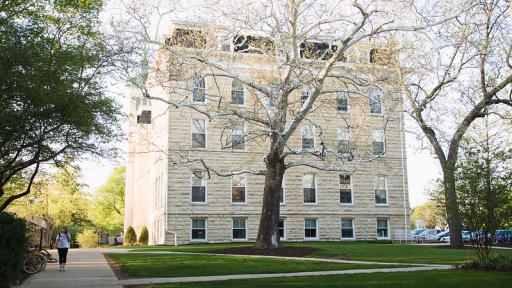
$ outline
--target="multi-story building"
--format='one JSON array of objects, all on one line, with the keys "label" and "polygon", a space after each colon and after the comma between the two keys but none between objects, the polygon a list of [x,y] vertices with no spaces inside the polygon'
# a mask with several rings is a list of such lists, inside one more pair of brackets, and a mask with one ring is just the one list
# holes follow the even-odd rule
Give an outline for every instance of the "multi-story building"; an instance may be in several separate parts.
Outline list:
[{"label": "multi-story building", "polygon": [[[143,99],[133,89],[129,121],[125,227],[132,226],[139,232],[146,225],[150,234],[150,244],[182,244],[208,242],[252,241],[256,239],[262,205],[264,176],[249,173],[226,177],[206,173],[201,165],[192,161],[188,167],[176,159],[199,158],[218,171],[251,170],[264,169],[265,140],[241,141],[249,131],[258,129],[246,124],[230,127],[232,132],[226,142],[226,122],[211,120],[192,107],[204,108],[212,105],[217,110],[220,104],[204,95],[216,95],[226,100],[226,105],[235,107],[241,111],[258,109],[257,105],[267,105],[254,100],[256,96],[240,82],[226,77],[198,77],[190,82],[177,82],[183,89],[163,89],[160,84],[152,84],[151,95],[177,103],[189,103],[183,107],[175,108],[162,101]],[[392,239],[402,238],[406,232],[409,207],[402,122],[403,118],[396,107],[402,107],[400,95],[391,85],[385,86],[390,91],[379,90],[363,91],[371,97],[336,90],[336,81],[331,81],[332,92],[315,105],[315,110],[289,140],[288,145],[294,149],[315,152],[329,144],[340,153],[350,155],[344,161],[332,162],[338,169],[319,170],[303,165],[287,169],[284,177],[280,210],[280,237],[286,241],[326,241]],[[245,75],[272,74],[272,66],[258,59],[259,55],[247,53],[233,60],[237,40],[219,45],[218,51],[209,55],[219,60],[230,56],[229,66]],[[369,42],[343,57],[347,68],[364,74],[380,69],[378,63],[374,63],[375,44]],[[187,42],[178,38],[189,34],[189,26],[176,24],[166,42],[186,52]],[[291,156],[291,161],[307,163],[323,163],[319,157],[302,154]],[[295,91],[298,106],[307,97],[307,88]],[[322,43],[312,43],[313,48],[322,51]],[[360,151],[354,156],[351,151]]]}]

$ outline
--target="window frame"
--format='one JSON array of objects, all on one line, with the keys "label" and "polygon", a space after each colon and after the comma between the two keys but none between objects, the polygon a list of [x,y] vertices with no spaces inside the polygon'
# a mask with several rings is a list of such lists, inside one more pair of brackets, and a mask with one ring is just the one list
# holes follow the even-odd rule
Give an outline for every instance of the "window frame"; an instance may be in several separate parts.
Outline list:
[{"label": "window frame", "polygon": [[[231,204],[238,205],[242,205],[247,204],[247,175],[239,174],[240,175],[235,175],[231,176]],[[240,186],[233,186],[233,177],[237,177],[235,176],[242,176],[244,179],[244,200],[243,202],[239,201],[234,202],[233,199],[233,187],[242,187]]]},{"label": "window frame", "polygon": [[[307,151],[311,152],[312,151],[316,151],[316,147],[315,132],[315,126],[313,125],[304,125],[302,126],[301,127],[301,151]],[[308,139],[313,139],[313,147],[311,148],[304,148],[304,132],[307,127],[308,127],[311,129],[312,135],[313,138],[305,138]]]},{"label": "window frame", "polygon": [[[311,85],[304,85],[304,86],[300,88],[299,92],[300,102],[300,108],[302,109],[306,102],[312,95],[314,91],[314,87]],[[304,92],[308,93],[307,94],[307,97],[303,100]]]},{"label": "window frame", "polygon": [[[376,219],[376,230],[377,240],[389,240],[390,238],[391,233],[390,228],[390,219],[388,218],[383,218],[379,217],[377,218]],[[385,237],[379,237],[379,225],[378,227],[379,220],[385,220],[387,225],[386,229],[387,233],[387,236]]]},{"label": "window frame", "polygon": [[[207,103],[206,90],[206,80],[204,76],[199,77],[197,76],[193,78],[192,97],[192,103],[195,104],[205,104]],[[194,96],[196,93],[196,89],[201,89],[203,90],[203,94],[204,100],[202,101],[198,101],[194,100]],[[200,83],[201,79],[202,80],[204,87],[196,86],[197,83]]]},{"label": "window frame", "polygon": [[[351,153],[351,137],[350,128],[342,125],[338,125],[336,129],[336,148],[338,155],[350,155]],[[340,153],[340,141],[345,141],[347,142],[348,152],[346,153]],[[347,139],[340,139],[342,138],[341,135],[345,132],[341,130],[345,130],[346,132]]]},{"label": "window frame", "polygon": [[[190,241],[193,242],[207,242],[208,240],[208,223],[207,218],[191,218]],[[200,220],[204,221],[204,235],[205,235],[204,239],[197,238],[193,238],[193,229],[194,231],[193,224],[194,220]],[[198,229],[197,227],[196,230]]]},{"label": "window frame", "polygon": [[[349,99],[349,95],[348,91],[344,91],[344,90],[338,88],[336,92],[336,97],[335,101],[336,107],[336,111],[340,113],[349,113],[350,111]],[[343,96],[346,97],[346,110],[340,110],[339,107],[339,102],[341,99],[342,98],[341,95],[345,95]]]},{"label": "window frame", "polygon": [[[354,204],[354,200],[353,181],[353,175],[351,174],[338,174],[339,184],[338,182],[339,188],[338,190],[339,194],[339,201],[340,205],[345,206],[353,206]],[[341,202],[341,182],[341,176],[349,176],[350,182],[350,192],[351,202],[349,203],[345,203]]]},{"label": "window frame", "polygon": [[207,178],[206,180],[203,176],[202,181],[204,181],[204,194],[205,201],[203,202],[193,201],[193,187],[202,187],[200,186],[194,186],[194,177],[196,177],[194,173],[195,172],[201,172],[205,173],[205,171],[201,170],[195,170],[197,171],[192,171],[191,180],[190,199],[190,203],[195,205],[196,204],[207,204],[208,202],[208,192],[207,194],[208,189]]},{"label": "window frame", "polygon": [[[231,137],[230,142],[231,150],[236,151],[246,151],[246,143],[245,139],[246,131],[246,127],[245,123],[242,123],[242,124],[238,126],[238,128],[242,127],[241,132],[241,134],[238,134],[234,132],[240,130],[232,129],[231,132]],[[235,148],[234,149],[233,140],[233,136],[235,135],[240,136],[242,137],[242,141],[241,144],[243,145],[243,149]]]},{"label": "window frame", "polygon": [[[240,106],[245,106],[245,86],[243,82],[237,79],[232,79],[231,83],[230,96],[231,96],[230,100],[230,104]],[[233,101],[234,97],[233,99],[234,92],[239,93],[242,95],[242,103],[236,103]],[[234,89],[235,85],[241,85],[241,88],[241,89]],[[240,83],[235,83],[238,82]],[[240,88],[240,87],[236,87],[239,88]]]},{"label": "window frame", "polygon": [[[247,219],[246,217],[245,217],[233,217],[231,218],[232,228],[231,236],[232,241],[247,241],[248,239]],[[244,228],[243,228],[245,231],[245,238],[234,238],[234,228],[235,230],[234,223],[235,219],[243,219],[244,221]],[[235,228],[238,229],[243,229],[241,228]]]},{"label": "window frame", "polygon": [[[191,149],[206,149],[208,145],[207,146],[208,140],[208,135],[207,131],[208,131],[207,123],[206,119],[198,118],[192,118],[191,121],[191,145]],[[205,141],[204,147],[194,147],[193,144],[194,143],[193,136],[194,134],[198,134],[200,133],[195,133],[193,132],[194,126],[194,120],[199,120],[204,122],[204,129]]]},{"label": "window frame", "polygon": [[[301,178],[303,199],[303,204],[308,205],[313,205],[318,204],[318,187],[317,175],[313,173],[304,173]],[[304,189],[305,189],[304,184],[304,176],[306,176],[307,175],[312,175],[313,177],[314,184],[315,200],[314,202],[305,202],[305,198]],[[310,189],[312,188],[307,188]]]},{"label": "window frame", "polygon": [[[374,128],[370,131],[372,131],[372,155],[385,155],[386,153],[386,136],[385,129],[378,128]],[[383,146],[382,153],[375,153],[375,143],[382,143],[382,148]],[[382,142],[376,141],[375,138],[376,138],[375,135],[376,132],[382,132]]]},{"label": "window frame", "polygon": [[[378,174],[380,175],[374,175],[374,204],[377,206],[389,206],[389,200],[388,183],[388,179],[387,175]],[[378,181],[380,177],[383,177],[384,179],[384,184],[386,195],[386,203],[377,203],[377,187]]]},{"label": "window frame", "polygon": [[[355,222],[353,217],[342,217],[340,220],[340,224],[341,240],[354,240],[356,239],[355,228],[354,222]],[[352,237],[343,237],[343,220],[349,220],[351,221]]]},{"label": "window frame", "polygon": [[[280,237],[280,241],[286,241],[287,239],[287,233],[286,228],[287,224],[286,217],[281,217],[279,221],[279,222],[283,221],[283,237]],[[278,229],[279,231],[279,228]]]},{"label": "window frame", "polygon": [[[316,218],[304,218],[303,227],[304,237],[304,241],[312,241],[319,240],[319,226],[318,219]],[[315,237],[306,237],[306,220],[315,220]],[[310,229],[312,228],[307,228]]]},{"label": "window frame", "polygon": [[[384,108],[382,96],[382,90],[377,88],[374,88],[369,91],[369,96],[368,94],[370,108],[369,110],[371,115],[382,116],[384,115]],[[373,112],[373,105],[371,105],[375,102],[376,102],[380,104],[380,112]],[[373,93],[378,93],[378,102],[373,99],[375,94]]]}]

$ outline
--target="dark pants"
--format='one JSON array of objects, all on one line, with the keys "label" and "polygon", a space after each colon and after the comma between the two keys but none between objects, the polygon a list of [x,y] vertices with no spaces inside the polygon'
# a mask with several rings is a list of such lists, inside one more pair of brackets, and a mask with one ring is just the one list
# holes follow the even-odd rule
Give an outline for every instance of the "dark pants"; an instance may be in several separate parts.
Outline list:
[{"label": "dark pants", "polygon": [[66,259],[68,251],[68,248],[58,248],[59,259],[59,263],[61,264],[66,263]]}]

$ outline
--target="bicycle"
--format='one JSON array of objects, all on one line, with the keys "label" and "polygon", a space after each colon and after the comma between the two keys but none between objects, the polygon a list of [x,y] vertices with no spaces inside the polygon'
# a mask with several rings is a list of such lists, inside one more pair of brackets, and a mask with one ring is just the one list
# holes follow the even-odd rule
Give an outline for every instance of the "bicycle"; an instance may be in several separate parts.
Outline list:
[{"label": "bicycle", "polygon": [[57,259],[50,256],[52,254],[45,249],[38,246],[40,245],[34,244],[30,244],[29,247],[33,251],[37,252],[44,256],[46,262],[49,263],[57,263]]},{"label": "bicycle", "polygon": [[22,268],[23,268],[23,271],[29,274],[34,274],[39,272],[45,269],[47,263],[45,258],[42,254],[35,252],[34,252],[27,248],[25,260],[24,260]]}]

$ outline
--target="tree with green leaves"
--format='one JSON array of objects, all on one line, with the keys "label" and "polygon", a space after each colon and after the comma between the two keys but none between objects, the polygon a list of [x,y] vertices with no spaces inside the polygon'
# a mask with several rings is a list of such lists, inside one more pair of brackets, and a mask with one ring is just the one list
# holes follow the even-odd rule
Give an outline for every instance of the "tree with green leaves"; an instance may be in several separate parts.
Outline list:
[{"label": "tree with green leaves", "polygon": [[114,169],[105,183],[93,193],[92,207],[89,213],[91,219],[96,227],[102,229],[106,230],[110,233],[115,234],[123,231],[124,217],[124,206],[125,184],[125,178],[126,170],[125,166],[119,166]]},{"label": "tree with green leaves", "polygon": [[[61,162],[70,157],[78,158],[87,153],[100,156],[114,155],[115,150],[109,145],[119,137],[118,119],[120,115],[119,108],[115,101],[105,93],[105,78],[111,71],[114,59],[120,52],[108,46],[108,42],[100,29],[99,15],[103,2],[96,0],[78,1],[2,0],[0,6],[0,105],[3,109],[0,118],[0,212],[14,201],[29,194],[43,162]],[[13,181],[21,185],[11,185]]]},{"label": "tree with green leaves", "polygon": [[33,185],[31,195],[16,201],[13,205],[9,206],[8,210],[14,212],[21,217],[26,218],[33,216],[43,219],[47,222],[48,228],[49,243],[54,237],[53,231],[60,225],[65,225],[78,228],[72,238],[85,227],[89,227],[93,225],[89,219],[88,212],[90,205],[89,195],[84,192],[84,185],[80,183],[80,171],[76,168],[70,165],[66,165],[62,167],[55,167],[53,173],[43,171]]}]

